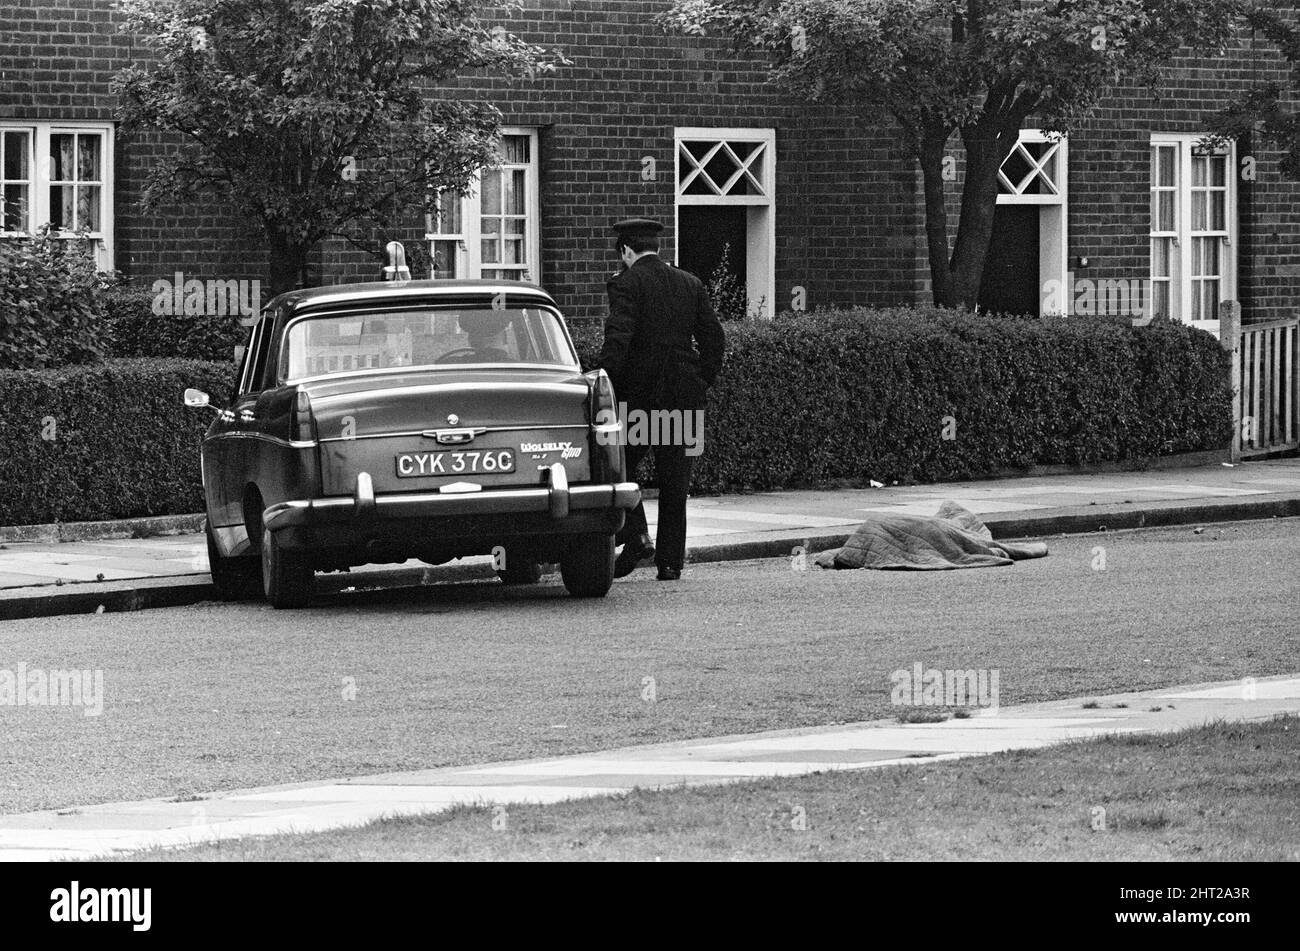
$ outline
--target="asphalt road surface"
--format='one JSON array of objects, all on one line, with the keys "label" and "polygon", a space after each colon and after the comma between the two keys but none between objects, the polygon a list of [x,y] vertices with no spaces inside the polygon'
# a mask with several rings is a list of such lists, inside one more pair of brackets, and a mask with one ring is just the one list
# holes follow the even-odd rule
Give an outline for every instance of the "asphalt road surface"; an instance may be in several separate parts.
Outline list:
[{"label": "asphalt road surface", "polygon": [[261,604],[208,604],[139,612],[0,622],[0,670],[67,669],[103,671],[104,709],[97,717],[71,707],[0,706],[0,813],[145,796],[185,796],[218,789],[600,749],[634,743],[891,716],[889,674],[919,662],[929,667],[999,669],[1002,704],[1300,670],[1300,637],[1295,617],[1300,519],[1266,522],[1049,539],[1050,557],[1009,567],[949,572],[832,572],[775,560],[689,567],[680,583],[661,583],[645,568],[596,601],[571,600],[553,577],[536,587],[507,589],[495,581],[331,596],[300,612],[275,611]]}]

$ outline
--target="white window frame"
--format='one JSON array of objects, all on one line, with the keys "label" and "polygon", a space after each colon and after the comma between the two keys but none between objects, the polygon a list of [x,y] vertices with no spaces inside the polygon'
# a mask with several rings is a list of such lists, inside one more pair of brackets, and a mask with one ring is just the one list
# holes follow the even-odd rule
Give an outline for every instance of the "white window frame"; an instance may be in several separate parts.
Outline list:
[{"label": "white window frame", "polygon": [[[680,207],[685,206],[747,206],[747,240],[746,253],[747,293],[752,307],[762,302],[761,317],[773,317],[775,302],[776,133],[774,128],[736,128],[680,127],[675,129],[672,170],[675,197],[674,214],[674,235],[680,235]],[[736,175],[749,174],[750,180],[756,183],[761,193],[740,195],[714,194],[683,194],[683,181],[677,172],[685,141],[742,142],[759,142],[764,159],[760,177],[744,170]],[[694,179],[698,168],[688,178]]]},{"label": "white window frame", "polygon": [[[1068,137],[1036,129],[1021,129],[1017,145],[1024,143],[1038,144],[1049,143],[1055,147],[1040,159],[1035,159],[1026,152],[1024,156],[1031,165],[1031,172],[1019,182],[1012,182],[999,167],[1000,183],[1011,191],[997,195],[997,204],[1025,205],[1039,205],[1039,267],[1040,315],[1045,313],[1063,296],[1054,288],[1063,288],[1067,314],[1075,303],[1068,263],[1068,202],[1069,180],[1068,169],[1069,147]],[[1042,193],[1022,193],[1021,189],[1038,176],[1052,156],[1056,156],[1055,177],[1041,176],[1050,191]],[[1006,158],[1019,151],[1018,146]]]},{"label": "white window frame", "polygon": [[[45,122],[0,119],[0,133],[11,131],[28,132],[31,145],[29,156],[30,194],[26,235],[32,235],[42,225],[50,221],[50,137],[59,134],[99,135],[100,139],[100,228],[87,234],[95,243],[96,266],[101,270],[111,270],[114,266],[114,208],[113,195],[115,179],[114,158],[114,129],[112,123],[71,121]],[[22,235],[14,232],[0,233],[0,239],[11,239]],[[58,237],[74,238],[74,232],[57,232]]]},{"label": "white window frame", "polygon": [[[458,244],[456,255],[456,273],[458,278],[479,279],[484,270],[509,269],[513,266],[482,262],[481,227],[482,210],[480,194],[481,175],[475,175],[467,185],[467,192],[461,199],[461,231],[457,233],[440,233],[431,215],[426,216],[426,244],[432,252],[433,241],[457,240]],[[501,128],[501,136],[527,136],[529,140],[529,161],[526,167],[526,202],[525,252],[529,262],[522,281],[542,285],[540,226],[540,168],[539,137],[537,128],[510,126]],[[434,276],[431,262],[429,277]],[[506,165],[506,169],[522,166]]]},{"label": "white window frame", "polygon": [[[1155,256],[1151,248],[1151,238],[1172,238],[1177,264],[1177,280],[1171,281],[1170,305],[1171,317],[1218,335],[1220,328],[1220,320],[1190,320],[1192,286],[1195,280],[1192,274],[1193,237],[1220,238],[1220,280],[1219,305],[1236,300],[1238,291],[1238,268],[1237,249],[1239,233],[1236,144],[1229,142],[1226,148],[1225,171],[1224,229],[1192,233],[1192,188],[1217,190],[1217,186],[1192,186],[1192,158],[1197,146],[1204,138],[1204,133],[1151,133],[1150,146],[1177,146],[1175,193],[1175,232],[1156,232],[1154,218],[1150,223],[1148,243],[1149,268],[1148,274],[1154,288]],[[1152,180],[1150,168],[1147,177]]]}]

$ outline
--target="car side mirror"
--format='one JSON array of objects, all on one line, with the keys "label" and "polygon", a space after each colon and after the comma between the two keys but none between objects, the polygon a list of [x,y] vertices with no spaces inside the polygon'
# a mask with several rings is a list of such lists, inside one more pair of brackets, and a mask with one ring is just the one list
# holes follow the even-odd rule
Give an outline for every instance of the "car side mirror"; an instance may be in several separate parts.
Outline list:
[{"label": "car side mirror", "polygon": [[187,388],[184,392],[184,404],[188,407],[197,408],[201,408],[210,406],[210,397],[206,392],[193,388]]}]

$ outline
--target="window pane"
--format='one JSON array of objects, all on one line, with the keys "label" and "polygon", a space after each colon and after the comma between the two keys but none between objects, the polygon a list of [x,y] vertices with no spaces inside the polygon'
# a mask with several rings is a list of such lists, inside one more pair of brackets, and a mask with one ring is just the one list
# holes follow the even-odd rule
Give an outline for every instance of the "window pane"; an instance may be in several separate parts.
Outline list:
[{"label": "window pane", "polygon": [[511,264],[522,264],[527,263],[524,254],[524,248],[522,240],[514,239],[504,241],[505,249],[505,259],[504,263]]},{"label": "window pane", "polygon": [[[1002,163],[1001,170],[1016,189],[1020,189],[1026,177],[1032,172],[1033,168],[1021,153],[1020,148],[1016,147]],[[725,182],[731,173],[730,168],[722,178],[714,177],[720,184]]]},{"label": "window pane", "polygon": [[[356,369],[497,362],[536,362],[576,367],[577,361],[555,313],[534,309],[492,310],[485,305],[455,312],[414,310],[380,315],[357,313],[322,316],[294,322],[286,333],[282,363],[288,380],[311,374],[343,372]],[[512,271],[485,272],[485,277],[516,277]]]},{"label": "window pane", "polygon": [[64,229],[72,229],[74,221],[74,186],[60,186],[56,185],[49,188],[50,222],[55,228]]},{"label": "window pane", "polygon": [[1210,220],[1209,224],[1210,230],[1221,231],[1225,230],[1225,218],[1226,196],[1225,192],[1215,192],[1210,194]]},{"label": "window pane", "polygon": [[3,192],[3,219],[0,230],[7,231],[27,231],[27,191],[30,186],[14,184],[5,184]]},{"label": "window pane", "polygon": [[1203,267],[1199,273],[1206,275],[1218,275],[1222,273],[1220,265],[1220,252],[1221,244],[1220,239],[1214,238],[1201,239],[1203,252]]},{"label": "window pane", "polygon": [[1171,191],[1156,192],[1157,210],[1157,230],[1164,232],[1170,232],[1175,230],[1175,193]]},{"label": "window pane", "polygon": [[1206,192],[1202,191],[1193,191],[1191,196],[1192,206],[1192,231],[1203,231],[1207,230]]},{"label": "window pane", "polygon": [[439,279],[451,279],[459,276],[456,269],[458,242],[454,240],[436,240],[431,243],[433,277]]},{"label": "window pane", "polygon": [[96,135],[83,135],[77,136],[79,149],[78,154],[77,181],[100,181],[100,137]]},{"label": "window pane", "polygon": [[0,176],[9,181],[18,180],[25,180],[29,178],[28,159],[29,151],[28,132],[5,132],[3,139],[3,168],[0,172]]},{"label": "window pane", "polygon": [[1215,156],[1210,159],[1211,166],[1212,184],[1223,187],[1226,183],[1226,172],[1227,156]]},{"label": "window pane", "polygon": [[1155,316],[1164,317],[1170,316],[1170,284],[1165,281],[1158,281],[1153,283],[1152,289],[1153,301],[1153,312]]},{"label": "window pane", "polygon": [[495,239],[485,239],[481,241],[481,262],[484,264],[493,264],[500,263],[499,254],[499,242]]},{"label": "window pane", "polygon": [[74,166],[73,161],[75,136],[71,134],[51,134],[50,139],[50,181],[65,181],[72,180]]},{"label": "window pane", "polygon": [[512,170],[506,180],[506,190],[504,206],[504,213],[514,215],[525,215],[526,181],[526,170]]},{"label": "window pane", "polygon": [[502,137],[501,152],[503,164],[528,164],[530,160],[530,137],[526,135],[507,135]]},{"label": "window pane", "polygon": [[1192,183],[1193,187],[1204,186],[1207,184],[1207,170],[1208,158],[1205,156],[1193,156],[1192,161]]},{"label": "window pane", "polygon": [[502,197],[501,193],[502,183],[502,176],[500,170],[483,170],[481,185],[481,192],[482,214],[487,215],[497,215],[501,214]]},{"label": "window pane", "polygon": [[78,227],[94,232],[99,231],[100,219],[99,211],[101,186],[77,186],[78,195],[77,222]]},{"label": "window pane", "polygon": [[436,219],[434,223],[436,229],[435,233],[453,235],[458,235],[462,233],[462,203],[459,195],[452,192],[444,191],[438,196]]},{"label": "window pane", "polygon": [[1196,311],[1198,315],[1191,320],[1208,321],[1218,321],[1218,293],[1219,281],[1201,281],[1198,290]]},{"label": "window pane", "polygon": [[1160,168],[1158,168],[1157,183],[1167,187],[1172,187],[1178,183],[1178,151],[1170,146],[1160,147]]},{"label": "window pane", "polygon": [[1154,277],[1171,277],[1170,266],[1170,239],[1164,238],[1160,238],[1152,240],[1152,273]]}]

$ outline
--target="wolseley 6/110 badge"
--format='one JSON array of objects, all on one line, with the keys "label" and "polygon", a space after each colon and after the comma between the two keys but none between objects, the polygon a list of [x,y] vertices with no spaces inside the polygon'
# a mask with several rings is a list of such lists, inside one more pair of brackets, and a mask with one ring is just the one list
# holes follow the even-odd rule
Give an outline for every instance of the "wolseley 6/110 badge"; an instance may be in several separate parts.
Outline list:
[{"label": "wolseley 6/110 badge", "polygon": [[453,413],[447,416],[447,421],[448,425],[454,426],[458,425],[459,421],[459,416]]}]

